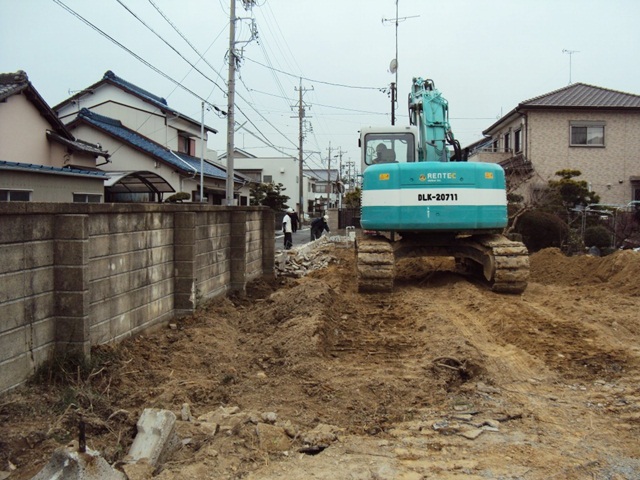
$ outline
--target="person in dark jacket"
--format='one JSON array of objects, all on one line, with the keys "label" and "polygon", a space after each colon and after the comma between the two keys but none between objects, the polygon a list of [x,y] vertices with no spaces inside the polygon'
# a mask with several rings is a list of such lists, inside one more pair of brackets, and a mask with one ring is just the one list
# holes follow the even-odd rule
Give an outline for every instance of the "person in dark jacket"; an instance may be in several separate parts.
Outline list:
[{"label": "person in dark jacket", "polygon": [[296,212],[291,209],[288,209],[292,211],[288,213],[288,214],[291,220],[291,225],[293,234],[294,233],[296,233],[300,225],[299,218]]},{"label": "person in dark jacket", "polygon": [[324,231],[330,232],[328,224],[327,225],[328,218],[325,214],[325,216],[317,218],[311,222],[311,241],[315,240],[321,237]]}]

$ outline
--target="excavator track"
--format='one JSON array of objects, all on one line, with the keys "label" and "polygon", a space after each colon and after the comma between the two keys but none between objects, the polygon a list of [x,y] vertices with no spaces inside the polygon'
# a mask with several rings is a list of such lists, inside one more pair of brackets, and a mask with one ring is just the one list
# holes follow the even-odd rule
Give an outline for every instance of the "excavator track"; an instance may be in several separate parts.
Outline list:
[{"label": "excavator track", "polygon": [[529,258],[526,246],[520,242],[510,240],[502,235],[477,235],[459,238],[430,236],[422,238],[414,236],[391,243],[386,237],[365,235],[357,239],[356,244],[357,256],[358,292],[391,292],[393,289],[396,259],[408,256],[451,256],[456,258],[457,272],[478,277],[487,284],[493,292],[519,294],[526,290],[529,274]]},{"label": "excavator track", "polygon": [[356,239],[357,265],[357,271],[358,291],[362,293],[389,292],[393,290],[393,286],[395,274],[395,261],[393,249],[389,241],[385,237],[377,236],[364,236]]},{"label": "excavator track", "polygon": [[521,293],[526,289],[529,276],[529,261],[528,250],[523,243],[511,240],[501,235],[482,235],[463,242],[472,253],[467,257],[482,265],[482,272],[485,280],[489,283],[491,290],[500,293]]}]

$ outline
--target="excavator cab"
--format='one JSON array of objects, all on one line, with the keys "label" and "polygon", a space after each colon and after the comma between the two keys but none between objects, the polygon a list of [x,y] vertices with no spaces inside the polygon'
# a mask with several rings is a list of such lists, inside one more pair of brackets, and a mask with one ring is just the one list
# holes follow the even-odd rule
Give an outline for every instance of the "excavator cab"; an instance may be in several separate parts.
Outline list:
[{"label": "excavator cab", "polygon": [[407,163],[417,161],[417,129],[412,127],[391,127],[383,129],[370,127],[362,129],[360,142],[362,155],[361,158],[361,171],[364,171],[368,166],[383,163]]}]

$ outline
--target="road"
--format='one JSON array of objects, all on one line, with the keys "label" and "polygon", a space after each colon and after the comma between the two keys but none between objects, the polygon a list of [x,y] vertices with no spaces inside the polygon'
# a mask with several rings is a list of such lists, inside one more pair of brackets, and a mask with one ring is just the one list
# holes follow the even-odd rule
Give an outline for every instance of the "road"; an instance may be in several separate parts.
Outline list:
[{"label": "road", "polygon": [[[298,246],[303,245],[310,242],[310,227],[306,226],[296,232],[292,234],[293,245]],[[283,244],[284,240],[284,234],[280,231],[276,231],[275,238],[275,250],[282,250],[284,246]]]}]

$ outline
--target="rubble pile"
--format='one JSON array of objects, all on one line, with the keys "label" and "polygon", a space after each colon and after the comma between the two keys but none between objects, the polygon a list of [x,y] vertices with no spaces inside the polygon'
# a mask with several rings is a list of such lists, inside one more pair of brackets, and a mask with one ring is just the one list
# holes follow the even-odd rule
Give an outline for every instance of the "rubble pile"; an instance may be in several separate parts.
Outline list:
[{"label": "rubble pile", "polygon": [[288,250],[277,251],[275,259],[275,268],[276,276],[285,276],[297,278],[303,277],[310,272],[319,269],[325,268],[331,263],[336,261],[336,257],[331,254],[332,249],[334,245],[345,246],[352,246],[354,242],[347,237],[341,236],[328,237],[323,235],[321,238],[299,247]]}]

